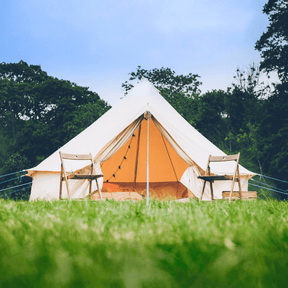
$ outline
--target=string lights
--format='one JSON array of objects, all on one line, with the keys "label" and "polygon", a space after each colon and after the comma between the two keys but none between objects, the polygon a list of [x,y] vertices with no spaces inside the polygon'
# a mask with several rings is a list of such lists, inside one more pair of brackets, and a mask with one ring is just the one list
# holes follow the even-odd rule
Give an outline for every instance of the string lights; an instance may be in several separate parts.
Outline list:
[{"label": "string lights", "polygon": [[109,179],[104,182],[108,183],[111,179],[116,177],[116,172],[117,174],[118,170],[120,170],[122,165],[125,160],[127,160],[127,155],[130,148],[131,150],[131,145],[133,138],[134,136],[135,138],[135,134],[133,133],[129,144],[127,148],[126,152],[120,164],[116,170]]}]

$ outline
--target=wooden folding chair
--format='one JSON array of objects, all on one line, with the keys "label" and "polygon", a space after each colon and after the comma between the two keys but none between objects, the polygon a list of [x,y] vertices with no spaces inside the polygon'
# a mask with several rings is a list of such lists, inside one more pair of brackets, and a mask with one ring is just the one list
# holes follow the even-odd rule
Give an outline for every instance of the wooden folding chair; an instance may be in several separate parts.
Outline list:
[{"label": "wooden folding chair", "polygon": [[[240,199],[242,199],[239,169],[239,163],[240,153],[239,153],[235,155],[219,156],[209,156],[208,159],[207,167],[204,176],[199,176],[197,177],[203,180],[204,180],[202,192],[200,200],[202,200],[203,194],[204,194],[205,186],[207,181],[210,183],[211,197],[212,200],[214,200],[213,189],[213,185],[214,181],[232,180],[229,198],[229,202],[231,202],[233,189],[234,189],[234,184],[236,180],[238,182],[239,190],[239,195]],[[212,175],[211,172],[210,163],[213,162],[226,162],[228,161],[236,161],[235,166],[234,174],[232,175]]]},{"label": "wooden folding chair", "polygon": [[[62,182],[65,181],[68,196],[70,199],[70,192],[69,188],[68,179],[75,180],[80,180],[87,179],[89,182],[89,197],[91,197],[92,187],[92,181],[95,180],[101,200],[102,200],[102,195],[100,187],[98,183],[97,179],[103,177],[103,175],[101,174],[95,174],[94,165],[91,153],[87,154],[71,154],[63,153],[59,151],[61,163],[60,185],[59,196],[59,200],[63,199],[62,198]],[[90,174],[82,174],[78,173],[70,172],[67,173],[64,165],[64,159],[69,160],[89,160],[91,161],[91,165]]]}]

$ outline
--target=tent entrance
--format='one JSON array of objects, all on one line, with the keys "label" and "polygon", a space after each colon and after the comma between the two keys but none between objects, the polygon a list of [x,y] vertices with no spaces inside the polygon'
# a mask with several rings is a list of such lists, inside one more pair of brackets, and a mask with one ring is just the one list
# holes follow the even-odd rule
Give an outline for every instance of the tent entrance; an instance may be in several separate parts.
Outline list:
[{"label": "tent entrance", "polygon": [[[104,179],[103,192],[120,192],[135,191],[142,195],[146,196],[147,158],[147,121],[143,120],[137,129],[127,142],[110,158],[102,164],[102,171],[104,175]],[[180,181],[182,175],[189,165],[180,157],[164,137],[155,125],[153,121],[150,121],[149,126],[150,143],[149,152],[149,178],[150,196],[157,198],[182,198],[182,195],[185,194],[186,188]]]}]

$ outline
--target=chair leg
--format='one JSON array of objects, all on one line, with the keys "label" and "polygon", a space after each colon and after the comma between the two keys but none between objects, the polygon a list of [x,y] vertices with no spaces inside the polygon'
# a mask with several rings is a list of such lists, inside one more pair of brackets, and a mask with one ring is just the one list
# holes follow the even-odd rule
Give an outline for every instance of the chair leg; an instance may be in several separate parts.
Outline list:
[{"label": "chair leg", "polygon": [[241,201],[242,199],[242,193],[240,181],[240,177],[238,182],[239,184],[238,183],[239,187],[239,197]]},{"label": "chair leg", "polygon": [[59,196],[59,200],[63,199],[62,198],[62,182],[63,184],[62,177],[62,172],[60,175],[60,185]]},{"label": "chair leg", "polygon": [[67,190],[67,194],[70,200],[70,193],[68,181],[67,177],[63,176],[65,177],[66,188]]},{"label": "chair leg", "polygon": [[204,180],[202,191],[200,199],[201,202],[203,197],[203,196],[206,184],[206,180]]},{"label": "chair leg", "polygon": [[101,188],[99,186],[99,190],[97,191],[99,191],[100,199],[103,200],[102,195]]},{"label": "chair leg", "polygon": [[239,193],[239,197],[241,201],[242,199],[242,195],[241,182],[239,170],[238,171],[238,181]]},{"label": "chair leg", "polygon": [[103,201],[101,189],[99,184],[98,183],[97,178],[96,179],[95,178],[96,184],[101,201],[102,199]]},{"label": "chair leg", "polygon": [[212,202],[214,199],[213,186],[211,181],[210,183],[211,197]]},{"label": "chair leg", "polygon": [[229,203],[231,203],[233,190],[234,190],[235,178],[235,176],[232,181],[232,183],[230,191],[229,199]]},{"label": "chair leg", "polygon": [[92,186],[92,182],[90,179],[89,181],[89,198],[91,199]]}]

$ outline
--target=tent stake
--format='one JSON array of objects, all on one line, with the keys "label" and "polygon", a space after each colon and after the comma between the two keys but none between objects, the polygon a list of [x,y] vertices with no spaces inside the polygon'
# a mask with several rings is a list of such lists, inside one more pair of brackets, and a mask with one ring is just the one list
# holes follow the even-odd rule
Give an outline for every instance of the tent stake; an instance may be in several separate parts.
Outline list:
[{"label": "tent stake", "polygon": [[146,188],[147,194],[147,207],[149,207],[149,111],[147,111],[147,190]]}]

